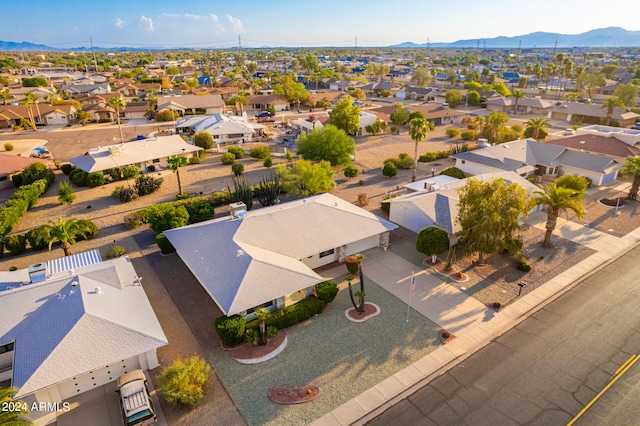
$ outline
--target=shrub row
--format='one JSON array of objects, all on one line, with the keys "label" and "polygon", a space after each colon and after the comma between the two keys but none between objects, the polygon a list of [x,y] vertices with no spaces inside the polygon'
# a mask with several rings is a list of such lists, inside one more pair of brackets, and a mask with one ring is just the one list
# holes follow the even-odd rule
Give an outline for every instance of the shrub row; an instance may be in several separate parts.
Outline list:
[{"label": "shrub row", "polygon": [[129,229],[133,229],[148,223],[152,215],[157,212],[165,206],[179,207],[182,206],[187,212],[189,216],[188,221],[189,224],[205,221],[213,218],[215,213],[214,208],[214,204],[210,198],[204,197],[194,197],[188,199],[154,205],[145,208],[131,213],[124,217],[124,223]]},{"label": "shrub row", "polygon": [[[18,255],[24,252],[28,243],[31,248],[35,250],[40,250],[48,247],[50,241],[45,238],[42,231],[42,227],[32,229],[23,235],[12,235],[5,238],[4,243],[6,249],[10,251],[14,255]],[[98,233],[98,227],[91,220],[83,219],[78,222],[82,222],[88,230],[86,234],[86,238],[81,235],[75,235],[74,240],[79,241],[89,239]]]},{"label": "shrub row", "polygon": [[[265,326],[273,326],[280,330],[294,325],[310,318],[317,314],[321,313],[325,306],[325,302],[314,296],[310,296],[294,304],[268,314],[265,320]],[[258,329],[260,320],[256,319],[246,324],[246,329]]]},{"label": "shrub row", "polygon": [[150,194],[158,190],[163,182],[163,178],[155,178],[148,175],[144,175],[137,178],[133,187],[129,186],[128,187],[118,186],[112,193],[112,197],[118,199],[122,202],[129,202],[141,196]]},{"label": "shrub row", "polygon": [[401,153],[398,158],[389,158],[385,160],[383,164],[390,162],[394,164],[398,169],[413,169],[414,163],[414,159],[406,153]]},{"label": "shrub row", "polygon": [[[0,243],[4,241],[5,237],[20,220],[25,213],[35,205],[38,199],[48,188],[51,182],[46,179],[40,179],[30,184],[21,186],[16,190],[11,198],[5,202],[4,206],[0,210]],[[0,257],[3,251],[1,243],[0,246]]]},{"label": "shrub row", "polygon": [[16,188],[18,188],[24,185],[28,185],[43,179],[47,181],[47,188],[54,181],[55,177],[54,173],[49,169],[47,165],[37,162],[39,163],[34,163],[24,168],[21,172],[13,174],[11,177],[12,182]]},{"label": "shrub row", "polygon": [[328,304],[334,300],[339,290],[335,282],[331,281],[332,280],[328,280],[315,285],[317,297],[321,300],[326,304]]}]

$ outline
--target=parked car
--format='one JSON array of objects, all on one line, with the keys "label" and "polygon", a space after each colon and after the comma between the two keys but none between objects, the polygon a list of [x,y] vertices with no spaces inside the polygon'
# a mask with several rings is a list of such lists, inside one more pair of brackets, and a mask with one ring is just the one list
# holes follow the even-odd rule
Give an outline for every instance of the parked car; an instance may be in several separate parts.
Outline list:
[{"label": "parked car", "polygon": [[51,155],[50,151],[43,147],[35,147],[37,148],[33,148],[30,156],[36,158],[48,159],[52,159],[52,155]]},{"label": "parked car", "polygon": [[365,106],[364,103],[357,101],[355,101],[351,104],[354,106],[361,107],[361,108]]},{"label": "parked car", "polygon": [[638,130],[640,130],[640,123],[636,123],[635,125],[631,127],[631,129]]},{"label": "parked car", "polygon": [[138,369],[121,375],[117,380],[117,391],[122,411],[123,418],[125,426],[143,426],[152,425],[157,422],[157,417],[148,391],[146,378],[143,371]]},{"label": "parked car", "polygon": [[489,139],[481,138],[479,140],[478,138],[477,144],[479,148],[487,148],[491,146],[491,145],[488,140]]},{"label": "parked car", "polygon": [[571,136],[576,135],[576,130],[572,128],[569,128],[565,130],[565,135],[567,136]]},{"label": "parked car", "polygon": [[269,111],[262,111],[257,114],[256,113],[256,118],[266,118],[271,117],[274,115]]}]

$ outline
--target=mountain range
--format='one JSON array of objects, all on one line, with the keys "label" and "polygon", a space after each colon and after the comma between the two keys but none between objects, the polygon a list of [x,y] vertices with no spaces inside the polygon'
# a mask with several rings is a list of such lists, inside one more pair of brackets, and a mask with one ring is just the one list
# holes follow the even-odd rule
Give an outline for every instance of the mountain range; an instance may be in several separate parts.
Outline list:
[{"label": "mountain range", "polygon": [[[508,37],[502,36],[491,38],[481,38],[462,40],[446,43],[428,43],[418,44],[411,42],[407,42],[385,47],[398,48],[485,48],[489,49],[502,48],[550,48],[593,47],[597,48],[606,47],[640,47],[640,31],[631,31],[618,27],[609,27],[591,30],[580,34],[565,34],[545,32],[536,32],[518,36]],[[41,44],[36,44],[25,42],[0,41],[0,51],[54,51],[58,50],[65,51],[71,50],[80,51],[88,51],[88,47],[79,47],[60,49]],[[95,47],[94,50],[113,51],[142,50],[165,50],[161,48],[135,48],[123,46],[108,48]]]},{"label": "mountain range", "polygon": [[417,44],[410,42],[401,43],[389,47],[408,48],[432,47],[437,48],[515,48],[519,47],[526,48],[543,48],[602,47],[640,47],[640,31],[631,31],[618,27],[610,27],[591,30],[580,34],[565,34],[545,32],[536,32],[524,35],[509,37],[502,36],[490,38],[460,40],[449,43],[429,43]]}]

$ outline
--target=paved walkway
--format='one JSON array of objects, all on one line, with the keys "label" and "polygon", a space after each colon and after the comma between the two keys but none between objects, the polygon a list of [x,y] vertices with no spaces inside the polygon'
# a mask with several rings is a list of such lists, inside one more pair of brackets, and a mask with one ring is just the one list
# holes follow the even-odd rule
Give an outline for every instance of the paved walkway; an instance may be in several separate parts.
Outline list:
[{"label": "paved walkway", "polygon": [[[316,426],[363,424],[476,351],[517,324],[539,306],[589,273],[640,243],[640,228],[620,238],[560,218],[555,234],[592,248],[597,252],[533,291],[523,296],[498,313],[486,307],[482,303],[451,286],[443,283],[443,278],[428,270],[422,270],[391,252],[375,249],[366,252],[367,258],[364,263],[365,275],[405,302],[409,300],[412,274],[416,279],[416,293],[410,298],[413,309],[454,334],[457,338],[373,387],[312,423]],[[540,212],[529,216],[527,221],[530,225],[544,229],[547,214]],[[344,275],[344,265],[322,272],[323,277],[330,278]]]}]

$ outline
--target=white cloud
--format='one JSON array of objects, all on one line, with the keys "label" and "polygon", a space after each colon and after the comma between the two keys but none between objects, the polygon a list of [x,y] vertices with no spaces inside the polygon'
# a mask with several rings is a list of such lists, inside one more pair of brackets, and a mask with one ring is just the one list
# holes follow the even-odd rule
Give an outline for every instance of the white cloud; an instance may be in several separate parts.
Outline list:
[{"label": "white cloud", "polygon": [[147,17],[143,15],[142,15],[140,19],[140,24],[146,31],[150,31],[151,32],[155,31],[152,18]]},{"label": "white cloud", "polygon": [[214,25],[214,29],[217,34],[222,33],[226,31],[224,27],[220,22],[218,16],[214,14],[210,14],[210,18]]},{"label": "white cloud", "polygon": [[203,18],[203,16],[202,15],[198,15],[187,13],[185,13],[184,16],[188,18],[193,18],[191,19],[199,20]]},{"label": "white cloud", "polygon": [[118,18],[117,17],[115,24],[116,27],[122,29],[126,24],[122,19]]},{"label": "white cloud", "polygon": [[237,33],[242,33],[243,31],[243,25],[239,18],[235,18],[231,15],[225,15],[227,20],[231,25],[232,32]]}]

